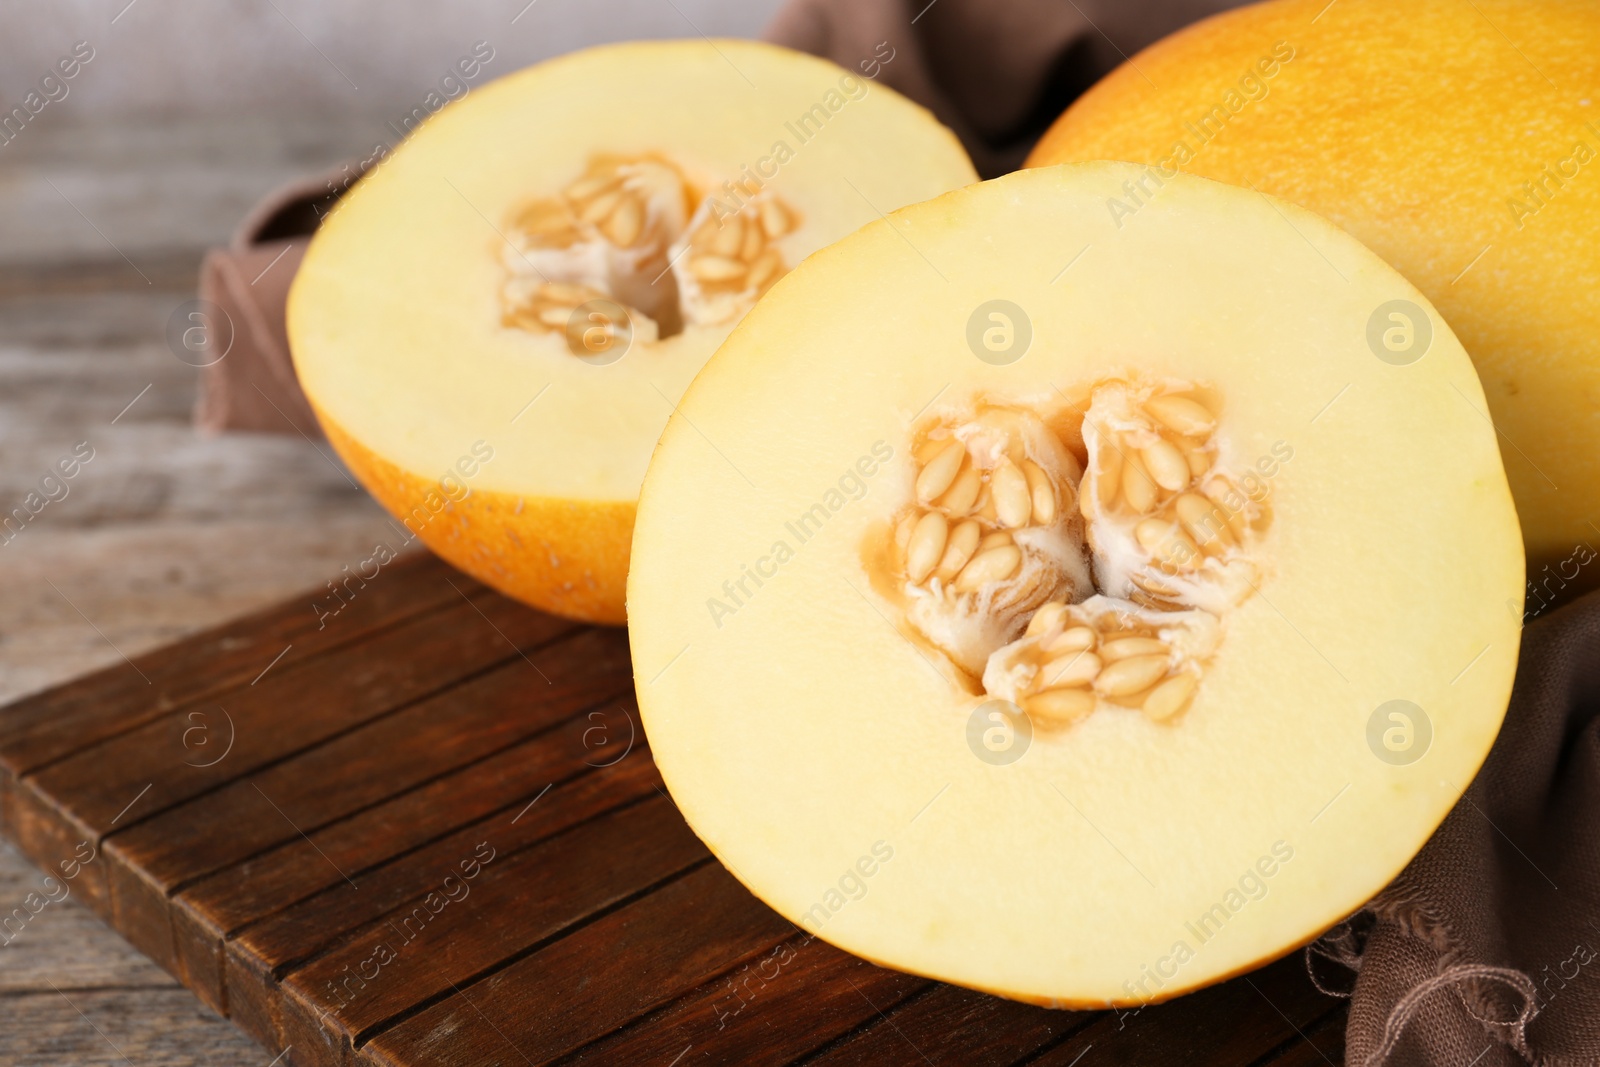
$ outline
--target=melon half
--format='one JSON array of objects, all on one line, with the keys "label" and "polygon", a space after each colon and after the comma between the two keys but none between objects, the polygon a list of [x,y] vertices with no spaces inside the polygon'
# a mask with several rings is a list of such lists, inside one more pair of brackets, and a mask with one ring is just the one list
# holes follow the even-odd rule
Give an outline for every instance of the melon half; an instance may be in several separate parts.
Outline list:
[{"label": "melon half", "polygon": [[1590,567],[1600,535],[1600,241],[1600,5],[1565,0],[1275,0],[1216,15],[1150,47],[1097,84],[1057,121],[1030,156],[1030,166],[1104,158],[1144,163],[1128,188],[1112,192],[1100,209],[1129,228],[1140,225],[1144,202],[1161,197],[1164,177],[1179,171],[1258,189],[1315,211],[1349,231],[1406,276],[1435,304],[1474,360],[1494,422],[1527,544],[1533,607],[1600,582],[1600,568]]},{"label": "melon half", "polygon": [[[1041,1004],[1092,1007],[1162,1000],[1281,956],[1360,907],[1414,855],[1473,778],[1502,721],[1517,657],[1524,557],[1509,491],[1473,364],[1427,299],[1362,245],[1318,216],[1251,191],[1179,175],[1122,230],[1103,207],[1141,168],[1103,162],[1023,171],[901,210],[814,256],[778,283],[711,359],[668,424],[643,487],[629,585],[630,636],[641,709],[655,759],[688,822],[737,877],[792,922],[846,950],[893,967]],[[1408,316],[1417,357],[1400,363],[1367,323],[1384,306]]]},{"label": "melon half", "polygon": [[288,324],[296,371],[329,439],[356,476],[414,534],[445,559],[500,590],[544,610],[592,621],[620,623],[635,501],[651,450],[688,382],[750,304],[806,255],[885,213],[976,179],[959,142],[924,110],[863,76],[799,53],[745,41],[671,41],[606,46],[554,60],[491,83],[439,113],[355,186],[314,237],[290,294]]}]

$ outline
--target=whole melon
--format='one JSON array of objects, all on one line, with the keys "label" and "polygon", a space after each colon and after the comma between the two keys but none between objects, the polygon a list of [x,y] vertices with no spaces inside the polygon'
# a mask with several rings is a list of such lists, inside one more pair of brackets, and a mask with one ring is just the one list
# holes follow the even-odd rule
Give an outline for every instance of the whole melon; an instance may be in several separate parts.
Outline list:
[{"label": "whole melon", "polygon": [[[1028,159],[1029,166],[1095,159],[1126,160],[1149,166],[1105,207],[1121,229],[1139,226],[1141,210],[1179,170],[1254,189],[1297,203],[1338,223],[1408,277],[1437,307],[1477,363],[1529,551],[1529,611],[1600,580],[1600,349],[1600,4],[1552,0],[1274,0],[1211,17],[1135,55],[1077,101],[1051,128]],[[1375,356],[1401,365],[1422,347],[1406,309],[1376,308],[1367,333]],[[1319,426],[1370,400],[1355,388],[1306,416]],[[1406,426],[1395,426],[1393,448],[1407,449]],[[1305,255],[1319,254],[1308,236]]]}]

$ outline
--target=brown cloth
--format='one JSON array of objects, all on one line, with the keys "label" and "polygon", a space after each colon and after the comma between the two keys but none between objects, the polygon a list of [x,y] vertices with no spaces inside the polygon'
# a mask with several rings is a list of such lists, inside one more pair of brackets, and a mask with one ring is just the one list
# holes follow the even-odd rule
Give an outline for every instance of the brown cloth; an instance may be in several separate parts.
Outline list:
[{"label": "brown cloth", "polygon": [[[1405,1067],[1495,1067],[1530,1062],[1558,1067],[1600,1064],[1600,641],[1599,592],[1526,626],[1521,663],[1506,723],[1483,769],[1428,844],[1390,887],[1305,954],[1323,987],[1349,985],[1348,1063]],[[1011,170],[1069,101],[1139,48],[1190,22],[1235,4],[1226,0],[1003,0],[790,0],[770,25],[767,37],[869,74],[928,107],[960,136],[985,176]],[[205,428],[318,432],[289,363],[283,323],[283,300],[308,235],[352,176],[349,169],[280,191],[247,218],[228,249],[212,251],[203,268],[202,295],[224,311],[235,328],[228,357],[204,368],[197,420]]]},{"label": "brown cloth", "polygon": [[1422,851],[1361,913],[1306,952],[1314,977],[1332,970],[1317,957],[1340,959],[1356,972],[1347,1031],[1348,1064],[1502,1067],[1529,1062],[1554,1067],[1600,1064],[1600,593],[1594,593],[1525,626],[1517,676],[1507,716],[1484,767]]},{"label": "brown cloth", "polygon": [[927,107],[962,140],[982,177],[994,177],[1018,168],[1031,147],[1072,100],[1138,50],[1197,20],[1240,4],[1240,0],[882,0],[788,0],[764,33],[774,43],[824,56],[855,72],[877,57],[880,42],[894,51],[892,60],[873,66],[878,80]]},{"label": "brown cloth", "polygon": [[211,249],[202,262],[195,322],[203,323],[214,339],[214,347],[195,360],[187,351],[179,357],[201,367],[193,421],[204,433],[228,430],[303,434],[321,438],[321,430],[297,380],[289,351],[285,318],[287,294],[312,232],[358,175],[363,164],[352,163],[324,175],[298,180],[273,191],[238,225],[227,247]]}]

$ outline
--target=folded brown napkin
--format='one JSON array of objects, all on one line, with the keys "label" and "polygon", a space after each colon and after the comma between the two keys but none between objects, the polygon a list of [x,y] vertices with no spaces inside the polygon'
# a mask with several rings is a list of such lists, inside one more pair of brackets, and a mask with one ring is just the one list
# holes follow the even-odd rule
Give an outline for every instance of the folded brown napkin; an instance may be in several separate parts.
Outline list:
[{"label": "folded brown napkin", "polygon": [[849,69],[862,71],[927,107],[959,136],[984,178],[1017,169],[1030,148],[1072,100],[1138,50],[1192,22],[1240,4],[1239,0],[848,0],[788,0],[764,34],[773,42],[828,58]]},{"label": "folded brown napkin", "polygon": [[1355,972],[1347,1034],[1348,1064],[1502,1067],[1528,1062],[1557,1067],[1600,1064],[1600,593],[1595,593],[1526,625],[1514,690],[1503,728],[1482,770],[1421,852],[1360,914],[1306,953],[1314,976],[1338,973],[1318,957],[1340,959]]},{"label": "folded brown napkin", "polygon": [[[1556,1066],[1600,1064],[1600,694],[1600,599],[1600,592],[1527,625],[1517,681],[1504,728],[1484,768],[1429,843],[1390,887],[1306,953],[1314,978],[1352,999],[1346,1040],[1349,1064],[1442,1067],[1501,1067],[1526,1061]],[[986,176],[1012,169],[1069,101],[1134,51],[1195,19],[1235,5],[1227,0],[1003,0],[790,0],[768,29],[768,39],[830,58],[922,102],[959,135]],[[244,221],[230,246],[207,255],[200,290],[233,325],[232,345],[225,358],[204,367],[196,420],[203,428],[318,433],[289,361],[283,321],[284,301],[307,236],[353,175],[350,168],[278,191]]]},{"label": "folded brown napkin", "polygon": [[285,319],[288,291],[311,234],[345,189],[359,176],[361,164],[353,162],[328,173],[298,180],[273,191],[238,225],[227,247],[209,250],[202,263],[199,284],[199,306],[191,310],[192,320],[211,343],[196,354],[191,346],[174,341],[174,352],[201,368],[194,417],[197,427],[208,432],[230,430],[303,434],[320,438],[321,430],[298,383],[289,353]]}]

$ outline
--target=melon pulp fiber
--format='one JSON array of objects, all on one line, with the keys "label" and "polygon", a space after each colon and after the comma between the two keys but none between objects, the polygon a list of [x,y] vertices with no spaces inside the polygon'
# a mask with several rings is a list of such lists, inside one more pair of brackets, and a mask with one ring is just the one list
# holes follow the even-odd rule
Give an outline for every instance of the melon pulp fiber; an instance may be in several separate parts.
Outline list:
[{"label": "melon pulp fiber", "polygon": [[[314,237],[290,295],[289,330],[297,373],[335,449],[376,498],[439,555],[509,595],[551,612],[619,624],[636,495],[653,445],[684,388],[746,307],[777,276],[808,254],[887,211],[975,180],[957,140],[925,111],[884,87],[814,57],[747,41],[631,43],[594,49],[545,63],[489,84],[440,112],[354,188]],[[597,297],[619,301],[630,315],[632,346],[622,345],[621,315],[591,321],[583,311]],[[592,334],[605,358],[589,359]]]},{"label": "melon pulp fiber", "polygon": [[1436,305],[1473,358],[1484,387],[1528,548],[1533,593],[1548,601],[1569,585],[1594,587],[1600,573],[1586,566],[1600,540],[1600,226],[1600,11],[1594,4],[1543,0],[1423,0],[1402,4],[1376,0],[1276,0],[1214,16],[1153,45],[1096,85],[1066,112],[1033,151],[1030,166],[1094,159],[1131,160],[1152,168],[1101,207],[1137,226],[1140,200],[1161,195],[1158,182],[1174,170],[1259,189],[1315,211],[1349,231],[1411,280]]},{"label": "melon pulp fiber", "polygon": [[[1413,856],[1472,779],[1501,723],[1517,657],[1523,562],[1516,518],[1472,363],[1424,297],[1353,238],[1305,210],[1241,189],[1181,175],[1120,231],[1103,206],[1139,168],[1105,162],[1023,171],[903,209],[816,255],[776,285],[705,366],[664,431],[642,491],[629,584],[630,637],[641,711],[656,761],[688,822],[736,876],[788,919],[844,949],[890,966],[1041,1004],[1088,1007],[1161,1000],[1254,966],[1309,940],[1366,902]],[[1251,488],[1235,548],[1168,575],[1123,534],[1151,521],[1100,499],[1111,439],[1147,474],[1167,468],[1158,439],[1202,450],[1197,470]],[[1179,650],[1144,685],[1198,678],[1186,704],[1096,682],[1080,702],[1040,698],[1025,662],[1039,641],[1067,641],[1091,616],[1144,628]],[[1045,472],[1047,490],[979,524],[1038,557],[1006,580],[951,593],[943,615],[908,610],[939,577],[906,555],[922,517],[944,508],[981,517],[1031,464]],[[1426,357],[1403,367],[1375,358],[1364,336],[1373,306],[1411,300],[1434,328]],[[952,504],[938,455],[954,439],[983,461],[985,503]],[[1132,428],[1154,404],[1189,434]],[[955,656],[1002,642],[981,677]],[[1024,714],[991,719],[994,699],[1023,700]],[[1089,542],[1092,582],[1064,554]],[[959,618],[963,604],[1006,633]],[[1100,635],[1096,655],[1111,667],[1113,642]],[[1423,709],[1393,720],[1393,700]]]}]

